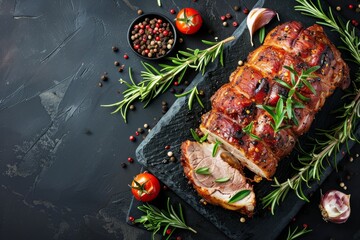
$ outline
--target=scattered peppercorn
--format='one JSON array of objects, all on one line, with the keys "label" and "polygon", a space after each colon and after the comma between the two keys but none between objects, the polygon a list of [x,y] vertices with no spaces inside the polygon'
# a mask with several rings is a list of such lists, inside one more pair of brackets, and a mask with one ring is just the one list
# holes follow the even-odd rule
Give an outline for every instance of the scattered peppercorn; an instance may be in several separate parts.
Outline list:
[{"label": "scattered peppercorn", "polygon": [[223,22],[222,26],[223,25],[225,28],[226,26],[227,28],[228,24],[227,22]]},{"label": "scattered peppercorn", "polygon": [[127,159],[129,163],[133,163],[134,161],[135,160],[131,157],[127,157],[129,158]]},{"label": "scattered peppercorn", "polygon": [[174,86],[178,86],[179,84],[179,82],[178,81],[174,81],[173,85],[174,83]]},{"label": "scattered peppercorn", "polygon": [[136,139],[135,137],[131,135],[129,138],[130,141],[134,142]]},{"label": "scattered peppercorn", "polygon": [[248,14],[249,13],[249,9],[248,8],[244,8],[243,11],[244,14]]},{"label": "scattered peppercorn", "polygon": [[174,93],[172,94],[176,93],[176,90],[173,88],[171,88],[170,91],[170,93]]},{"label": "scattered peppercorn", "polygon": [[179,235],[178,237],[177,235],[176,240],[182,240],[182,239]]},{"label": "scattered peppercorn", "polygon": [[240,7],[236,5],[233,7],[234,11],[239,11],[240,9]]},{"label": "scattered peppercorn", "polygon": [[235,21],[231,24],[235,27],[239,26],[237,25],[239,24]]},{"label": "scattered peppercorn", "polygon": [[109,78],[105,75],[102,75],[101,78],[102,81],[107,81],[108,79]]},{"label": "scattered peppercorn", "polygon": [[340,6],[336,6],[336,10],[339,11],[341,11],[341,7]]},{"label": "scattered peppercorn", "polygon": [[118,69],[118,72],[123,72],[125,65],[121,65]]},{"label": "scattered peppercorn", "polygon": [[141,134],[137,131],[135,131],[135,135],[138,136]]},{"label": "scattered peppercorn", "polygon": [[303,226],[303,228],[308,228],[308,224],[304,223]]},{"label": "scattered peppercorn", "polygon": [[98,87],[102,87],[103,86],[102,82],[99,82],[98,85]]},{"label": "scattered peppercorn", "polygon": [[241,217],[240,220],[241,223],[243,223],[247,220],[243,217]]},{"label": "scattered peppercorn", "polygon": [[167,159],[163,159],[162,162],[163,164],[167,164],[168,162],[168,160]]},{"label": "scattered peppercorn", "polygon": [[112,51],[114,52],[118,52],[119,49],[117,48],[119,47],[113,46],[112,47]]},{"label": "scattered peppercorn", "polygon": [[125,58],[123,59],[128,59],[130,57],[126,54],[125,53],[123,57]]},{"label": "scattered peppercorn", "polygon": [[139,128],[138,127],[137,132],[142,133],[145,131],[141,128]]},{"label": "scattered peppercorn", "polygon": [[173,9],[171,9],[170,12],[171,14],[175,14],[177,12]]},{"label": "scattered peppercorn", "polygon": [[220,17],[221,21],[226,21],[226,16],[222,16]]},{"label": "scattered peppercorn", "polygon": [[226,19],[231,19],[232,17],[233,16],[229,13],[228,13],[225,15]]},{"label": "scattered peppercorn", "polygon": [[143,13],[143,12],[140,8],[137,12],[138,15],[142,15]]},{"label": "scattered peppercorn", "polygon": [[124,168],[128,167],[127,166],[127,164],[125,163],[121,163],[121,167]]},{"label": "scattered peppercorn", "polygon": [[238,63],[239,66],[242,66],[244,64],[242,60],[239,60]]},{"label": "scattered peppercorn", "polygon": [[175,162],[176,160],[177,159],[173,156],[172,157],[171,156],[169,160],[171,161],[169,162]]},{"label": "scattered peppercorn", "polygon": [[135,107],[132,103],[129,107],[130,110],[135,110]]},{"label": "scattered peppercorn", "polygon": [[183,38],[179,38],[179,43],[183,43],[184,39],[183,41]]},{"label": "scattered peppercorn", "polygon": [[115,61],[114,64],[115,66],[119,66],[121,64],[117,61]]},{"label": "scattered peppercorn", "polygon": [[203,97],[205,94],[204,90],[199,90],[199,96]]},{"label": "scattered peppercorn", "polygon": [[166,234],[169,235],[172,233],[172,229],[169,228],[166,230]]},{"label": "scattered peppercorn", "polygon": [[169,151],[167,154],[168,157],[172,157],[173,156],[173,152]]},{"label": "scattered peppercorn", "polygon": [[354,9],[354,5],[353,4],[349,4],[348,7],[350,10]]},{"label": "scattered peppercorn", "polygon": [[356,27],[359,25],[358,20],[357,22],[354,18],[353,20],[351,20],[352,25]]}]

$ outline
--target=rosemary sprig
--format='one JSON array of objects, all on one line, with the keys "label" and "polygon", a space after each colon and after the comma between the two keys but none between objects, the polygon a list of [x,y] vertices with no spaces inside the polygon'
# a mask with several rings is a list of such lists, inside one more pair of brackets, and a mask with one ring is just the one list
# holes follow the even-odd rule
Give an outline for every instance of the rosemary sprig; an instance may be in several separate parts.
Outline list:
[{"label": "rosemary sprig", "polygon": [[137,100],[145,102],[144,109],[150,102],[169,88],[173,80],[177,77],[177,81],[180,83],[184,76],[184,75],[188,68],[192,68],[205,74],[206,66],[211,62],[213,62],[218,56],[221,65],[223,65],[223,50],[225,43],[232,41],[236,38],[232,36],[219,42],[201,41],[205,44],[210,45],[210,47],[204,50],[187,48],[187,51],[179,51],[176,57],[170,57],[169,59],[172,63],[171,65],[165,64],[158,64],[162,68],[159,70],[150,64],[142,61],[142,65],[146,69],[141,72],[142,81],[138,83],[134,82],[130,73],[130,82],[120,79],[120,83],[124,83],[128,88],[123,93],[123,100],[112,104],[102,105],[104,107],[117,107],[112,113],[120,112],[125,122],[127,119],[127,111],[131,103]]},{"label": "rosemary sprig", "polygon": [[173,206],[170,203],[170,197],[167,200],[167,210],[161,210],[154,206],[147,203],[143,205],[138,207],[138,209],[146,214],[135,220],[135,223],[139,223],[143,224],[146,229],[153,232],[152,239],[154,239],[156,233],[164,226],[163,236],[167,235],[166,234],[166,230],[170,228],[169,227],[173,228],[170,235],[165,239],[169,239],[176,228],[188,230],[196,233],[196,230],[186,225],[184,217],[182,212],[182,208],[179,203],[179,213],[176,213]]},{"label": "rosemary sprig", "polygon": [[234,195],[229,199],[228,203],[234,203],[243,199],[251,193],[251,191],[246,189],[247,190],[241,190]]},{"label": "rosemary sprig", "polygon": [[318,65],[302,71],[299,75],[292,66],[282,66],[286,69],[290,71],[290,81],[289,83],[281,79],[275,79],[275,81],[287,89],[288,89],[288,93],[286,97],[282,95],[275,108],[271,106],[265,105],[258,105],[258,107],[268,112],[273,119],[274,123],[271,123],[275,133],[279,131],[284,128],[289,127],[288,125],[283,126],[283,122],[287,119],[288,120],[292,120],[295,125],[298,125],[298,121],[295,114],[295,108],[304,108],[304,104],[301,102],[305,102],[309,100],[309,99],[299,92],[303,87],[307,87],[313,94],[317,94],[315,90],[312,86],[310,82],[312,78],[317,77],[313,73],[320,68]]},{"label": "rosemary sprig", "polygon": [[188,106],[189,110],[193,110],[192,109],[193,102],[195,97],[197,101],[202,108],[204,108],[204,106],[199,96],[199,92],[196,86],[194,87],[188,91],[181,94],[175,94],[175,96],[179,98],[179,97],[183,97],[189,95]]},{"label": "rosemary sprig", "polygon": [[198,174],[203,175],[210,175],[211,173],[209,167],[199,167],[201,168],[197,168],[195,172]]},{"label": "rosemary sprig", "polygon": [[213,147],[212,153],[212,157],[215,157],[221,144],[223,143],[217,139],[216,139],[215,143]]},{"label": "rosemary sprig", "polygon": [[265,35],[266,32],[265,27],[266,26],[264,26],[260,28],[259,31],[259,41],[261,45],[264,41],[266,33]]},{"label": "rosemary sprig", "polygon": [[290,227],[289,226],[288,234],[286,240],[293,240],[298,238],[309,232],[313,231],[312,230],[307,228],[307,227],[302,228],[304,229],[298,230],[298,227],[297,227],[292,231]]},{"label": "rosemary sprig", "polygon": [[356,34],[355,28],[353,26],[352,29],[349,20],[345,25],[338,17],[338,20],[335,19],[330,6],[327,13],[324,11],[321,5],[321,1],[317,0],[317,6],[314,2],[306,0],[296,0],[300,5],[295,6],[295,10],[302,12],[302,14],[319,19],[318,24],[330,27],[330,28],[339,33],[341,39],[345,46],[341,47],[343,49],[349,52],[352,56],[354,61],[359,64],[360,62],[360,42],[359,38]]},{"label": "rosemary sprig", "polygon": [[202,143],[206,141],[208,136],[208,134],[203,135],[205,136],[199,137],[195,130],[192,129],[192,127],[190,130],[191,134],[195,141],[199,142],[197,143]]},{"label": "rosemary sprig", "polygon": [[[358,141],[355,136],[356,124],[360,116],[360,89],[356,87],[356,82],[360,82],[360,68],[359,66],[357,79],[354,82],[354,91],[344,97],[351,99],[351,103],[345,104],[343,108],[339,109],[340,114],[339,118],[341,122],[337,126],[331,130],[321,132],[327,139],[322,141],[317,140],[313,150],[299,159],[301,167],[296,168],[298,172],[291,178],[281,183],[275,178],[274,190],[264,197],[262,200],[264,207],[270,206],[272,214],[274,214],[275,207],[284,200],[290,189],[294,191],[299,198],[308,202],[308,200],[303,191],[304,186],[310,189],[310,182],[314,180],[320,180],[324,166],[324,161],[331,156],[335,156],[340,150],[342,144],[348,145],[349,140]],[[340,25],[334,18],[330,8],[329,9],[329,16],[324,12],[321,6],[321,2],[317,0],[317,6],[313,3],[306,0],[295,0],[301,5],[295,6],[295,10],[304,12],[303,14],[320,19],[317,23],[327,26],[339,33],[343,42],[346,46],[345,49],[350,52],[358,66],[360,65],[360,41],[354,34],[354,28],[351,32],[349,28],[349,21],[346,25],[346,29],[342,29]]]},{"label": "rosemary sprig", "polygon": [[257,107],[264,110],[269,113],[273,120],[273,122],[271,122],[271,125],[274,131],[274,133],[276,133],[285,127],[287,126],[283,126],[283,123],[286,118],[286,111],[283,99],[281,98],[280,98],[277,103],[275,107],[264,105],[257,105]]},{"label": "rosemary sprig", "polygon": [[248,135],[252,138],[256,140],[262,141],[260,140],[262,139],[258,136],[252,133],[253,126],[254,122],[252,120],[248,125],[243,128],[242,131]]}]

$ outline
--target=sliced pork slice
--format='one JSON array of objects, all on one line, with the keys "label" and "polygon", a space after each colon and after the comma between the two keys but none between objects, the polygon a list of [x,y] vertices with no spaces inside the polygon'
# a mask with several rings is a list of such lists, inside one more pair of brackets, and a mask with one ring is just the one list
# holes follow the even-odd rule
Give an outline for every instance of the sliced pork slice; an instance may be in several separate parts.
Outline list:
[{"label": "sliced pork slice", "polygon": [[[219,148],[215,157],[212,157],[212,153],[214,145],[209,143],[200,143],[187,140],[181,144],[182,153],[181,162],[184,168],[184,172],[187,178],[189,179],[200,196],[209,203],[231,210],[235,210],[247,215],[251,216],[255,207],[256,201],[252,186],[247,181],[240,170],[235,168],[228,161],[236,163],[237,160],[230,160],[233,158],[230,154]],[[250,194],[244,198],[234,203],[229,203],[229,200],[237,193],[243,190],[250,190]],[[200,168],[209,168],[210,174],[207,175],[197,174],[196,170]],[[229,180],[222,183],[216,182],[216,179],[220,179],[228,178]]]},{"label": "sliced pork slice", "polygon": [[229,117],[220,112],[214,111],[214,110],[203,115],[200,130],[206,134],[208,134],[208,140],[211,142],[216,142],[216,140],[222,142],[222,147],[228,151],[240,161],[242,165],[246,167],[259,176],[269,179],[272,177],[275,172],[279,159],[264,142],[255,140],[243,132],[242,126],[235,122]]}]

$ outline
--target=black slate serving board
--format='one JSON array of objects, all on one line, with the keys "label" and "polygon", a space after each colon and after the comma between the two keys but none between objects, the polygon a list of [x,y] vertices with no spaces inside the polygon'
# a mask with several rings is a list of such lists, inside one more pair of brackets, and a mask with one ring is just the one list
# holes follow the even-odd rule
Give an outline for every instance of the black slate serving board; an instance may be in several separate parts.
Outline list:
[{"label": "black slate serving board", "polygon": [[[163,149],[167,145],[171,145],[171,150],[179,160],[180,155],[179,146],[185,139],[192,139],[189,129],[195,128],[199,125],[201,114],[210,109],[209,99],[220,86],[228,81],[229,75],[237,66],[238,60],[244,60],[250,51],[254,49],[250,44],[249,34],[244,20],[233,34],[237,39],[225,46],[224,53],[225,66],[221,67],[218,63],[209,66],[204,75],[198,74],[193,80],[189,88],[197,85],[199,89],[203,89],[207,100],[204,100],[205,110],[200,108],[195,102],[193,111],[188,111],[187,99],[183,98],[178,99],[152,130],[145,140],[138,147],[136,153],[138,161],[142,164],[181,198],[231,239],[265,239],[274,239],[295,215],[305,202],[299,199],[294,193],[290,193],[282,204],[278,207],[274,216],[266,209],[261,206],[260,199],[271,191],[271,182],[263,181],[255,187],[258,203],[254,217],[247,220],[246,224],[242,224],[238,221],[242,215],[219,207],[210,205],[204,206],[199,202],[200,198],[188,183],[184,176],[180,161],[164,164],[163,160],[167,158],[166,154],[168,150]],[[299,140],[303,147],[309,136],[314,136],[316,128],[329,129],[337,120],[330,112],[344,104],[339,100],[344,93],[338,89],[328,100],[322,111],[318,113],[310,131]],[[316,20],[304,16],[294,10],[295,1],[274,1],[258,0],[253,7],[270,7],[279,13],[281,22],[292,20],[299,20],[306,26],[314,24]],[[296,149],[290,156],[282,160],[277,170],[276,177],[281,180],[291,177],[293,171],[289,164],[298,156]],[[304,191],[307,196],[317,189],[321,183],[331,173],[332,167],[325,168],[321,182],[313,182],[310,188]],[[337,46],[340,42],[339,38],[331,32],[327,31],[329,37]],[[345,146],[336,157],[336,161],[340,161],[344,156],[342,152],[346,151]],[[266,27],[267,31],[279,23],[274,20]],[[256,34],[253,42],[258,42]]]}]

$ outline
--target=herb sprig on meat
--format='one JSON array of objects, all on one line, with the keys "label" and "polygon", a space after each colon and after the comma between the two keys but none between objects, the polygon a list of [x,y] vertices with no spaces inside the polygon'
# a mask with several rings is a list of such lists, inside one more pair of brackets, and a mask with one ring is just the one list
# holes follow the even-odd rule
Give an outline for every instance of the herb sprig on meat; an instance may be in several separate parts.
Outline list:
[{"label": "herb sprig on meat", "polygon": [[277,205],[285,199],[290,190],[293,190],[301,200],[309,201],[304,192],[304,188],[310,188],[310,181],[319,181],[321,177],[326,164],[330,164],[327,160],[329,157],[334,156],[340,151],[342,144],[348,144],[349,141],[358,141],[355,135],[356,124],[360,116],[360,90],[356,85],[360,80],[360,41],[355,32],[355,29],[350,27],[350,20],[345,24],[339,20],[335,20],[330,7],[328,14],[322,9],[320,0],[317,1],[317,4],[307,0],[295,0],[300,4],[295,6],[295,10],[300,11],[305,15],[319,19],[316,23],[329,27],[338,33],[345,46],[342,48],[349,52],[353,57],[354,62],[359,66],[357,79],[354,82],[354,88],[353,92],[345,96],[349,99],[349,103],[337,111],[341,113],[337,116],[342,120],[336,127],[331,130],[321,132],[328,139],[321,141],[317,140],[312,152],[303,155],[299,160],[302,166],[297,169],[297,173],[292,177],[281,183],[275,178],[274,190],[264,197],[262,200],[264,207],[270,207],[273,214]]}]

